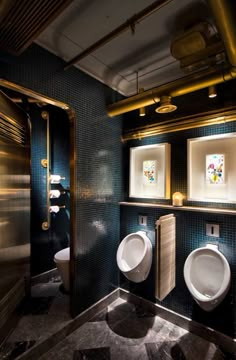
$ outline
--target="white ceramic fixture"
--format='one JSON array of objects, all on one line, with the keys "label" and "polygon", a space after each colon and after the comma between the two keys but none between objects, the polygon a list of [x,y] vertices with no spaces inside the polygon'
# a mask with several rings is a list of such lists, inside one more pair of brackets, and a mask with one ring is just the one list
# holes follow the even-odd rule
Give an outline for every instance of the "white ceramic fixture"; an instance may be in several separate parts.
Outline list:
[{"label": "white ceramic fixture", "polygon": [[69,269],[70,259],[70,249],[69,247],[57,252],[54,256],[54,261],[56,264],[59,274],[61,277],[65,290],[68,291],[70,290],[70,273]]},{"label": "white ceramic fixture", "polygon": [[130,280],[136,283],[144,281],[147,277],[150,271],[151,266],[152,262],[152,245],[150,240],[147,236],[145,232],[141,231],[129,234],[122,240],[118,248],[117,253],[117,264],[121,272]]},{"label": "white ceramic fixture", "polygon": [[184,277],[187,287],[194,299],[203,310],[207,311],[211,311],[221,303],[225,297],[229,289],[231,276],[230,268],[227,260],[224,256],[218,249],[217,245],[208,244],[206,247],[202,247],[195,250],[190,253],[185,262],[184,269]]}]

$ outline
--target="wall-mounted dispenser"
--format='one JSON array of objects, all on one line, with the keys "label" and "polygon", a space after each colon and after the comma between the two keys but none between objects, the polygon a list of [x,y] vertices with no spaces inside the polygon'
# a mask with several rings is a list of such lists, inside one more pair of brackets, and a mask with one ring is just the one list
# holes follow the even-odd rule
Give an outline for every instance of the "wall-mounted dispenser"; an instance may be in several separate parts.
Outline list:
[{"label": "wall-mounted dispenser", "polygon": [[67,192],[65,191],[61,191],[56,189],[54,190],[50,190],[49,195],[50,199],[57,198],[61,197],[60,196],[65,194]]},{"label": "wall-mounted dispenser", "polygon": [[59,209],[65,208],[65,205],[60,206],[56,205],[51,206],[49,208],[49,212],[52,213],[57,213],[61,210]]},{"label": "wall-mounted dispenser", "polygon": [[65,180],[65,177],[63,177],[59,175],[51,175],[50,178],[50,183],[53,184],[60,184],[61,180]]},{"label": "wall-mounted dispenser", "polygon": [[62,193],[58,190],[50,190],[49,194],[50,198],[50,199],[55,198],[59,198],[61,194]]}]

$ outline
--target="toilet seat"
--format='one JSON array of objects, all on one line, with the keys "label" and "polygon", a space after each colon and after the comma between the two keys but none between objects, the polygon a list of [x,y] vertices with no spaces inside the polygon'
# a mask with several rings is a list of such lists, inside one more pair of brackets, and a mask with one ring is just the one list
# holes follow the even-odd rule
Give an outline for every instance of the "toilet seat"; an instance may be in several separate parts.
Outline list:
[{"label": "toilet seat", "polygon": [[227,260],[217,247],[213,245],[196,249],[191,252],[185,262],[184,269],[184,276],[185,282],[191,294],[200,307],[207,311],[211,311],[223,300],[229,289],[231,273],[230,272],[230,268]]},{"label": "toilet seat", "polygon": [[118,248],[117,253],[117,264],[121,272],[130,280],[137,283],[145,280],[149,273],[151,267],[152,259],[152,245],[150,240],[147,236],[145,232],[140,231],[138,232],[129,234],[122,240]]},{"label": "toilet seat", "polygon": [[61,250],[54,255],[54,260],[56,263],[59,262],[65,262],[70,260],[70,248],[68,248],[70,247],[66,248],[62,250]]}]

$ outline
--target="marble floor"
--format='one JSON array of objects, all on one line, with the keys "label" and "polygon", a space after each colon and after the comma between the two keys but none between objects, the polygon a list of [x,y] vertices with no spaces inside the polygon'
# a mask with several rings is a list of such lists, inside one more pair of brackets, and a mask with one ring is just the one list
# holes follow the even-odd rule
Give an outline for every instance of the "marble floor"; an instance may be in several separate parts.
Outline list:
[{"label": "marble floor", "polygon": [[[236,360],[236,353],[226,353],[222,348],[199,337],[149,312],[145,311],[142,307],[133,305],[119,298],[97,315],[69,335],[43,355],[33,356],[32,360],[49,360],[53,359],[62,360],[168,360]],[[8,340],[0,350],[0,359],[15,360],[28,349],[54,334],[70,322],[69,307],[69,297],[59,290],[60,283],[51,281],[50,283],[35,285],[32,289],[32,296],[25,308],[17,327],[13,332]]]},{"label": "marble floor", "polygon": [[61,342],[47,353],[40,357],[40,360],[49,360],[53,359],[62,360],[153,360],[211,360],[236,359],[236,354],[225,353],[221,348],[165,320],[150,313],[146,313],[143,309],[126,302],[122,299],[118,299],[110,305],[107,309],[79,328]]},{"label": "marble floor", "polygon": [[7,359],[11,360],[15,359],[31,347],[41,342],[65,326],[71,319],[69,312],[69,296],[61,291],[61,282],[60,278],[53,278],[50,282],[37,284],[31,288],[31,298],[27,300],[20,310],[20,319],[16,327],[4,345],[0,349],[0,359]]}]

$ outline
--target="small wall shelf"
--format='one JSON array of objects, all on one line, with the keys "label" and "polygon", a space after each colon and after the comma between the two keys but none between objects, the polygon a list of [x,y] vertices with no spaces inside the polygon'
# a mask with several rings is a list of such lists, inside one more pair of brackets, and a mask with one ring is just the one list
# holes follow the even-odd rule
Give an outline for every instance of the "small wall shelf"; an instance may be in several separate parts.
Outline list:
[{"label": "small wall shelf", "polygon": [[126,206],[144,207],[166,209],[170,209],[179,211],[185,211],[200,212],[213,214],[228,215],[232,215],[236,216],[236,210],[232,209],[216,208],[202,207],[188,206],[184,206],[178,207],[171,205],[160,204],[154,203],[124,202],[119,202],[119,205]]}]

